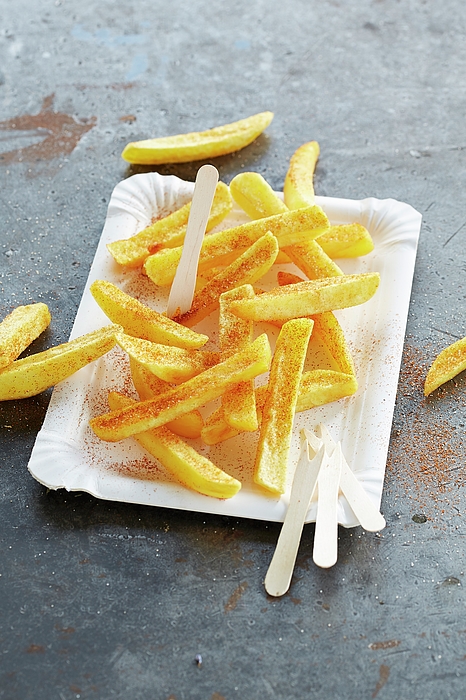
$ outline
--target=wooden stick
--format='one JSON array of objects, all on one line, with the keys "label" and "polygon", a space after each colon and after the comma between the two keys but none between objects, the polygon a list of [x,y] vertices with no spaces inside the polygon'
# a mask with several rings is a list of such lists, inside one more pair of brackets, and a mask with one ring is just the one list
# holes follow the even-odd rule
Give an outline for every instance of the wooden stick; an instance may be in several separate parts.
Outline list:
[{"label": "wooden stick", "polygon": [[182,253],[171,288],[167,308],[167,316],[171,318],[178,314],[187,312],[191,306],[194,294],[200,252],[219,174],[214,166],[207,164],[199,169],[196,178],[195,185]]}]

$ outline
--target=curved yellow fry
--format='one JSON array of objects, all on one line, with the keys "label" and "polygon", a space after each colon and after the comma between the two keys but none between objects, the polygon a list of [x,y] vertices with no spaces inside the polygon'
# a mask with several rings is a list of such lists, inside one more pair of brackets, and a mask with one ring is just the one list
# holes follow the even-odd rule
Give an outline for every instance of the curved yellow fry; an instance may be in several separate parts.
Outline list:
[{"label": "curved yellow fry", "polygon": [[190,162],[225,155],[239,150],[247,146],[259,136],[271,122],[274,116],[272,112],[266,111],[251,116],[247,118],[202,132],[194,132],[172,136],[150,139],[129,143],[122,152],[122,159],[134,164],[157,164]]},{"label": "curved yellow fry", "polygon": [[443,350],[437,357],[432,364],[429,370],[425,381],[424,392],[426,397],[441,385],[453,378],[466,369],[466,337],[457,341]]},{"label": "curved yellow fry", "polygon": [[36,303],[15,308],[0,324],[0,369],[6,367],[18,357],[50,324],[51,318],[49,310],[46,304],[42,303]]},{"label": "curved yellow fry", "polygon": [[319,145],[315,140],[304,144],[296,150],[290,160],[289,167],[286,175],[283,190],[285,203],[289,209],[297,209],[315,204],[315,197],[313,183],[313,177],[320,150]]}]

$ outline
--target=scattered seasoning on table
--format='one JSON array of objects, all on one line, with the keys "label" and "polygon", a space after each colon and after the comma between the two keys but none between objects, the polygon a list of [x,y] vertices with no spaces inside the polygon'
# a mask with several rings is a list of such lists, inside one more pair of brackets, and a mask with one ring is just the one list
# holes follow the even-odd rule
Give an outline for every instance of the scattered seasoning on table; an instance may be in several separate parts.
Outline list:
[{"label": "scattered seasoning on table", "polygon": [[425,522],[423,518],[432,519],[447,512],[460,513],[460,489],[466,484],[465,451],[463,436],[445,416],[445,407],[453,407],[453,412],[466,406],[464,394],[450,385],[440,388],[428,398],[423,397],[423,386],[429,363],[426,348],[418,348],[408,343],[405,348],[399,383],[394,429],[387,464],[387,479],[392,481],[395,492],[398,483],[413,501],[413,514],[420,514],[415,522]]}]

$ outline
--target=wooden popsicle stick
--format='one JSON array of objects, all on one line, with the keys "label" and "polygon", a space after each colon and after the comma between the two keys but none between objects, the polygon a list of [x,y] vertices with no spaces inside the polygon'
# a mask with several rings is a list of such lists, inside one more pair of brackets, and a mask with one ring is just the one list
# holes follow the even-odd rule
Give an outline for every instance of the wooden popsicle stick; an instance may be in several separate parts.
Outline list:
[{"label": "wooden popsicle stick", "polygon": [[307,442],[303,441],[301,448],[301,453],[297,464],[292,486],[289,505],[287,511],[274,554],[265,578],[265,588],[270,595],[277,597],[285,594],[289,587],[291,581],[305,519],[325,454],[325,449],[323,445],[311,461],[308,457]]},{"label": "wooden popsicle stick", "polygon": [[338,552],[338,530],[337,509],[341,467],[341,448],[339,442],[334,449],[332,455],[324,461],[318,477],[318,496],[316,526],[314,539],[313,558],[315,564],[323,568],[328,568],[336,564]]},{"label": "wooden popsicle stick", "polygon": [[166,313],[170,318],[178,314],[187,312],[190,308],[193,300],[200,252],[219,176],[217,169],[213,165],[206,164],[199,169],[197,174],[182,253],[170,291]]},{"label": "wooden popsicle stick", "polygon": [[[359,522],[362,527],[368,531],[375,532],[382,530],[386,524],[385,519],[370,499],[364,488],[350,468],[343,454],[342,457],[342,467],[340,481],[340,488]],[[327,451],[331,451],[336,444],[330,435],[325,425],[321,424],[318,427],[321,438],[326,446]],[[308,432],[307,430],[306,434],[309,442]],[[313,450],[314,446],[310,443]]]}]

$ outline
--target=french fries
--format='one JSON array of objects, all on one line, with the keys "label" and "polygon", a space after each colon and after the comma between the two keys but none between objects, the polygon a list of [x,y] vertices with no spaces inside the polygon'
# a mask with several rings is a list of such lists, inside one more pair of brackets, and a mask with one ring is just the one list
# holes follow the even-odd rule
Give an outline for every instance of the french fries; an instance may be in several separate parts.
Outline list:
[{"label": "french fries", "polygon": [[172,420],[221,396],[225,389],[239,382],[253,378],[268,371],[271,359],[270,345],[266,334],[262,334],[251,345],[193,378],[161,395],[127,408],[91,419],[90,424],[96,435],[106,441],[115,442],[140,432],[164,425]]},{"label": "french fries", "polygon": [[[289,209],[298,209],[315,203],[315,198],[313,180],[316,165],[320,152],[319,144],[315,141],[301,145],[291,157],[284,185],[284,201]],[[319,239],[319,244],[327,255],[332,258],[358,257],[370,253],[374,248],[372,239],[366,228],[359,224],[333,226]]]},{"label": "french fries", "polygon": [[[185,234],[191,206],[191,201],[179,209],[155,222],[130,238],[116,241],[108,244],[107,248],[117,263],[130,269],[140,267],[151,253],[162,247],[175,247],[183,244]],[[206,228],[207,232],[216,226],[225,218],[232,208],[232,198],[228,187],[222,182],[218,182]]]},{"label": "french fries", "polygon": [[118,344],[129,356],[165,382],[177,384],[193,377],[217,363],[219,359],[219,353],[212,351],[193,350],[169,346],[137,338],[121,333],[116,333],[116,339]]},{"label": "french fries", "polygon": [[[97,289],[103,282],[94,283],[93,294],[107,314],[126,329],[117,335],[120,346],[129,354],[133,381],[142,401],[116,405],[109,413],[90,420],[91,429],[103,440],[114,442],[133,436],[159,435],[159,431],[190,431],[190,420],[194,421],[193,435],[200,435],[204,443],[211,446],[244,432],[260,431],[254,468],[254,481],[276,497],[286,490],[287,464],[295,413],[352,395],[358,387],[354,364],[342,330],[332,311],[367,302],[376,292],[380,280],[378,273],[346,275],[332,258],[368,253],[373,245],[369,233],[361,225],[332,226],[320,207],[316,206],[312,178],[319,151],[317,142],[311,142],[294,154],[287,176],[284,202],[258,173],[241,173],[230,184],[230,194],[252,220],[245,224],[210,233],[204,238],[199,259],[196,289],[190,310],[173,318],[176,328],[189,331],[219,307],[218,345],[221,353],[200,350],[208,337],[196,334],[188,340],[154,339],[140,324],[139,309],[119,291]],[[149,230],[134,237],[134,249],[145,246],[143,272],[160,288],[172,284],[183,248],[177,242],[186,210],[172,215],[172,221],[160,221],[152,227],[160,231],[148,246]],[[279,271],[279,286],[267,292],[252,288],[276,262],[294,263],[303,275],[302,279],[290,272]],[[273,357],[266,333],[252,341],[254,323],[266,321],[280,327]],[[222,404],[203,420],[197,410],[220,396]],[[268,371],[271,362],[268,382],[255,388],[254,378]],[[153,322],[159,332],[160,318]]]},{"label": "french fries", "polygon": [[[141,401],[150,399],[167,391],[171,388],[171,385],[158,377],[154,374],[142,364],[130,356],[129,361],[132,381]],[[204,424],[202,416],[198,410],[193,410],[168,423],[166,427],[179,436],[194,439],[199,438]]]},{"label": "french fries", "polygon": [[[201,273],[212,266],[228,264],[236,259],[239,252],[249,247],[265,234],[270,233],[276,237],[280,247],[290,245],[319,237],[330,227],[328,219],[320,207],[314,206],[302,210],[290,211],[246,223],[233,228],[210,234],[204,238],[200,254],[198,270]],[[181,257],[182,247],[163,249],[148,257],[144,265],[145,274],[158,286],[167,286],[172,283],[175,276],[177,266]]]},{"label": "french fries", "polygon": [[199,291],[195,295],[190,310],[180,315],[175,316],[173,320],[189,327],[196,324],[211,313],[218,307],[220,295],[224,292],[244,284],[252,284],[259,280],[272,266],[278,254],[278,241],[271,233],[267,233],[241,253],[239,257],[220,272]]},{"label": "french fries", "polygon": [[[158,428],[142,432],[135,436],[136,440],[172,474],[187,487],[207,496],[225,499],[233,496],[241,489],[241,483],[217,467],[209,460],[196,452],[193,448],[164,426]],[[112,391],[108,398],[111,410],[117,410],[132,406],[136,403],[130,398]]]},{"label": "french fries", "polygon": [[[51,321],[44,304],[17,310],[0,325],[0,400],[31,396],[55,384],[117,345],[128,355],[132,383],[140,401],[110,390],[108,413],[92,417],[89,428],[103,441],[116,442],[133,437],[185,486],[205,495],[231,499],[241,489],[241,483],[221,470],[184,440],[201,440],[210,447],[244,432],[258,432],[256,456],[250,465],[256,485],[277,498],[286,491],[289,458],[295,414],[354,394],[358,386],[354,364],[341,327],[332,311],[364,303],[373,297],[379,284],[379,273],[344,274],[333,258],[364,255],[374,247],[369,233],[361,224],[332,225],[324,212],[315,202],[313,176],[319,152],[318,142],[309,142],[294,153],[285,179],[284,202],[259,173],[240,173],[229,185],[218,184],[199,260],[196,288],[191,309],[171,319],[123,291],[109,280],[97,279],[90,287],[91,295],[113,325],[20,361],[15,358]],[[172,284],[181,255],[190,208],[188,203],[129,238],[108,244],[108,251],[119,266],[119,280],[144,273],[160,288]],[[216,130],[130,144],[123,155],[133,162],[178,162],[220,152],[224,148],[242,147],[271,121],[272,114],[266,113]],[[460,341],[434,363],[426,381],[426,394],[466,366],[466,344]],[[232,209],[232,197],[252,221],[213,232]],[[298,278],[290,269],[277,273],[278,286],[270,290],[270,274],[264,281],[266,290],[253,288],[278,262],[294,265],[303,276]],[[192,329],[218,309],[218,328],[209,336]],[[273,354],[267,334],[253,324],[266,322],[279,328]],[[217,406],[205,417],[205,407],[217,399]]]},{"label": "french fries", "polygon": [[[289,210],[287,205],[281,200],[262,176],[257,173],[245,172],[236,176],[229,185],[233,198],[253,220],[284,213]],[[297,242],[292,245],[282,247],[282,252],[288,262],[292,262],[305,273],[308,279],[314,279],[344,274],[338,266],[323,250],[319,244],[320,236],[315,240],[309,239]],[[303,204],[303,207],[314,205],[313,195],[309,204]]]},{"label": "french fries", "polygon": [[304,144],[295,151],[290,160],[289,167],[285,179],[283,192],[286,205],[291,209],[298,209],[315,203],[315,196],[313,184],[313,178],[316,165],[320,152],[320,146],[315,140]]},{"label": "french fries", "polygon": [[[230,291],[223,292],[220,297],[219,328],[219,344],[223,358],[228,357],[236,351],[247,346],[253,340],[253,322],[240,319],[229,311],[229,306],[232,300],[254,297],[254,291],[252,285],[246,284]],[[255,431],[258,427],[258,422],[255,398],[254,383],[252,379],[227,388],[222,397],[222,404],[225,420],[229,426],[239,431]]]}]

